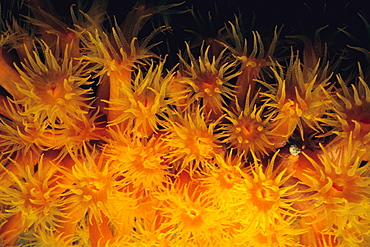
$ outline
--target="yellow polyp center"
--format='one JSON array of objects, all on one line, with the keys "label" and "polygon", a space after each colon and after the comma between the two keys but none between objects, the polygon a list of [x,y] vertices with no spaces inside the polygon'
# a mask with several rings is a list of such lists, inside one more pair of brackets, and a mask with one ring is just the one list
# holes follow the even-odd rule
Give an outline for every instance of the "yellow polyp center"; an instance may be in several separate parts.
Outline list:
[{"label": "yellow polyp center", "polygon": [[234,185],[241,181],[241,177],[239,171],[233,167],[229,167],[225,166],[227,167],[221,167],[214,175],[216,179],[216,184],[220,189],[224,190],[228,190],[234,187]]},{"label": "yellow polyp center", "polygon": [[270,198],[272,194],[272,191],[270,189],[264,188],[260,188],[262,189],[258,189],[256,194],[258,198],[263,199],[268,201],[268,198]]},{"label": "yellow polyp center", "polygon": [[68,103],[65,101],[71,100],[75,94],[72,90],[74,90],[66,79],[59,79],[52,82],[47,86],[39,87],[41,86],[36,86],[35,93],[35,94],[39,96],[43,104],[50,105],[65,105]]},{"label": "yellow polyp center", "polygon": [[232,181],[234,177],[234,175],[229,173],[225,175],[226,181]]},{"label": "yellow polyp center", "polygon": [[56,104],[58,99],[64,97],[64,93],[61,87],[52,87],[45,91],[47,92],[40,95],[42,95],[42,99],[44,102],[45,103],[52,104]]},{"label": "yellow polyp center", "polygon": [[196,228],[200,226],[203,222],[201,211],[196,209],[196,208],[191,207],[191,208],[186,210],[186,215],[184,219],[183,218],[183,222],[186,228]]},{"label": "yellow polyp center", "polygon": [[[206,94],[207,95],[211,97],[217,94],[220,94],[221,92],[221,91],[218,84],[217,83],[210,80],[204,80],[202,84],[201,82],[200,89],[200,90]],[[215,78],[214,80],[216,80]]]},{"label": "yellow polyp center", "polygon": [[234,174],[230,173],[226,173],[223,177],[223,179],[222,184],[221,184],[224,189],[231,189],[233,186],[235,181],[235,177]]},{"label": "yellow polyp center", "polygon": [[145,169],[154,170],[154,169],[158,169],[162,166],[160,166],[163,161],[163,159],[161,155],[157,153],[152,152],[144,155],[142,159],[143,160],[142,165]]},{"label": "yellow polyp center", "polygon": [[105,200],[106,198],[106,192],[105,187],[106,189],[106,185],[104,182],[95,180],[93,181],[82,181],[78,184],[80,184],[79,188],[72,189],[72,190],[76,195],[81,196],[81,200],[86,202],[91,201],[91,203],[97,203],[98,201]]},{"label": "yellow polyp center", "polygon": [[280,108],[282,113],[286,116],[291,117],[301,117],[303,114],[303,112],[298,103],[294,102],[294,101],[289,99],[288,102],[287,102]]},{"label": "yellow polyp center", "polygon": [[233,134],[237,137],[236,138],[237,142],[241,144],[244,143],[249,143],[255,138],[258,133],[259,132],[263,130],[263,126],[262,126],[258,124],[253,120],[251,120],[247,122],[242,120],[243,121],[239,121],[235,127],[235,130]]},{"label": "yellow polyp center", "polygon": [[155,113],[152,108],[155,103],[155,97],[154,93],[150,93],[146,94],[134,95],[135,100],[137,103],[136,108],[138,112],[138,116],[141,117],[145,118],[146,117],[151,116]]},{"label": "yellow polyp center", "polygon": [[189,139],[189,147],[191,151],[191,153],[195,155],[198,158],[202,157],[205,158],[210,158],[210,156],[213,151],[213,142],[212,138],[208,137],[196,136],[193,138]]},{"label": "yellow polyp center", "polygon": [[256,206],[261,210],[267,211],[267,210],[271,209],[274,204],[279,200],[280,195],[278,186],[275,185],[273,181],[266,181],[259,183],[254,185],[254,186],[251,190],[252,197],[251,200],[255,206]]},{"label": "yellow polyp center", "polygon": [[102,185],[98,182],[90,182],[86,187],[86,192],[91,192],[95,193],[96,192],[100,192],[102,188]]},{"label": "yellow polyp center", "polygon": [[343,191],[343,187],[333,183],[332,187],[336,190],[340,192],[341,192]]},{"label": "yellow polyp center", "polygon": [[124,155],[122,161],[130,166],[126,168],[130,173],[143,174],[139,176],[144,176],[143,179],[149,181],[149,177],[156,176],[154,175],[163,174],[160,172],[167,168],[165,161],[164,155],[166,151],[166,146],[160,146],[154,147],[150,145],[148,146],[139,146],[133,149],[131,149],[128,153]]},{"label": "yellow polyp center", "polygon": [[194,209],[191,209],[189,213],[188,212],[188,216],[192,219],[193,219],[198,216],[198,212]]},{"label": "yellow polyp center", "polygon": [[92,184],[91,186],[90,184],[90,189],[94,192],[99,192],[100,190],[96,185]]}]

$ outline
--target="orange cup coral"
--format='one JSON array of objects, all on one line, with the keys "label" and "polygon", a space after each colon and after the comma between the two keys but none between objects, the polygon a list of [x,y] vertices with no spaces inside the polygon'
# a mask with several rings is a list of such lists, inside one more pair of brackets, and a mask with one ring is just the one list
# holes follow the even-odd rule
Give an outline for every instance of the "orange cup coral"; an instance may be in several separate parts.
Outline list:
[{"label": "orange cup coral", "polygon": [[[370,95],[368,69],[357,68],[348,74],[331,60],[327,49],[317,49],[307,37],[295,36],[304,41],[303,56],[294,46],[286,48],[280,36],[284,29],[275,27],[269,42],[260,32],[252,31],[250,40],[242,25],[240,16],[224,24],[215,37],[202,41],[199,48],[189,41],[185,45],[185,52],[178,52],[178,65],[168,65],[174,54],[161,50],[155,40],[170,33],[170,14],[186,14],[179,3],[146,5],[139,1],[123,20],[105,17],[107,1],[93,0],[90,5],[71,5],[69,18],[59,17],[47,2],[31,0],[18,6],[28,14],[22,19],[3,16],[0,47],[0,246],[213,246],[367,246],[370,236]],[[156,26],[158,18],[163,26]]]}]

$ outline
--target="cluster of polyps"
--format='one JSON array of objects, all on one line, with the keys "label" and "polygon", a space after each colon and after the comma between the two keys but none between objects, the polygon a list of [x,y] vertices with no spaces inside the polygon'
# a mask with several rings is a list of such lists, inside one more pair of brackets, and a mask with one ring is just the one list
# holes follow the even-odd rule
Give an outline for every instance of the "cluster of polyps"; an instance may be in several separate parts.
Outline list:
[{"label": "cluster of polyps", "polygon": [[327,54],[315,51],[307,40],[303,58],[294,51],[286,62],[273,55],[280,36],[277,29],[266,53],[259,32],[253,32],[251,50],[237,20],[226,24],[210,47],[202,45],[197,58],[188,44],[184,54],[179,53],[179,65],[166,71],[165,58],[173,54],[153,54],[150,43],[155,34],[167,28],[159,28],[143,39],[137,38],[140,30],[152,15],[170,13],[178,4],[150,7],[137,4],[122,24],[116,22],[106,30],[103,7],[93,3],[88,11],[84,12],[71,8],[72,25],[68,25],[49,13],[50,9],[31,0],[28,7],[32,16],[26,17],[28,30],[15,20],[8,21],[0,40],[0,84],[3,89],[0,99],[0,209],[0,242],[2,246],[304,246],[365,246],[370,234],[370,172],[368,163],[370,148],[370,90],[360,67],[357,78],[346,82],[339,74],[333,77],[331,63],[324,63]]}]

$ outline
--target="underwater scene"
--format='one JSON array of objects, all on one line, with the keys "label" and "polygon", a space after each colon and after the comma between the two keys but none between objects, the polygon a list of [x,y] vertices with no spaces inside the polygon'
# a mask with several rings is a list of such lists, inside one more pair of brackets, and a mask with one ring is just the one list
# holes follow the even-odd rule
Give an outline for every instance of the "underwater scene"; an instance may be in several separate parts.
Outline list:
[{"label": "underwater scene", "polygon": [[219,247],[358,246],[370,246],[370,12],[364,1],[338,1],[332,4],[319,1],[254,1],[228,0],[224,1],[128,0],[69,0],[65,1],[33,0],[0,1],[0,246],[41,247],[89,246],[96,247],[167,247]]}]

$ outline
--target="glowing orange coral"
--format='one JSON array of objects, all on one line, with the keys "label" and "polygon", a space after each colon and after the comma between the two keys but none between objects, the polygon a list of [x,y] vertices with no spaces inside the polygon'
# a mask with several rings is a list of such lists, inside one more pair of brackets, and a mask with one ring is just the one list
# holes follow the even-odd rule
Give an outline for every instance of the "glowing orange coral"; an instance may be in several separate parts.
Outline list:
[{"label": "glowing orange coral", "polygon": [[[330,100],[326,96],[325,92],[330,76],[319,79],[317,73],[320,63],[317,63],[315,68],[304,68],[299,59],[292,55],[286,73],[281,64],[277,63],[272,69],[276,83],[274,86],[262,81],[258,81],[268,88],[268,92],[264,93],[266,104],[274,109],[271,122],[271,131],[276,134],[281,136],[273,139],[274,147],[282,147],[292,135],[297,127],[301,138],[303,141],[312,131],[317,132],[323,132],[320,122],[324,116],[327,108],[330,104]],[[309,70],[309,72],[304,71]]]},{"label": "glowing orange coral", "polygon": [[269,49],[265,52],[264,36],[252,30],[253,40],[250,52],[239,17],[219,30],[216,38],[207,39],[200,48],[187,45],[185,53],[179,52],[179,65],[169,65],[169,56],[154,55],[151,42],[155,36],[169,27],[159,27],[150,32],[139,32],[154,14],[163,14],[164,24],[168,24],[167,14],[180,4],[146,5],[139,1],[121,24],[118,17],[112,21],[104,19],[107,3],[94,0],[84,13],[72,5],[70,25],[52,12],[52,8],[43,2],[30,0],[26,8],[32,16],[25,17],[27,24],[12,17],[5,21],[0,39],[0,246],[13,246],[210,246],[364,246],[370,238],[370,216],[369,113],[370,91],[366,75],[360,68],[357,79],[344,81],[342,75],[330,76],[339,63],[327,62],[329,55],[326,50],[316,50],[304,37],[305,47],[302,59],[293,47],[285,68],[282,56],[275,61],[275,48],[283,48],[278,39],[279,31],[275,28]]}]

